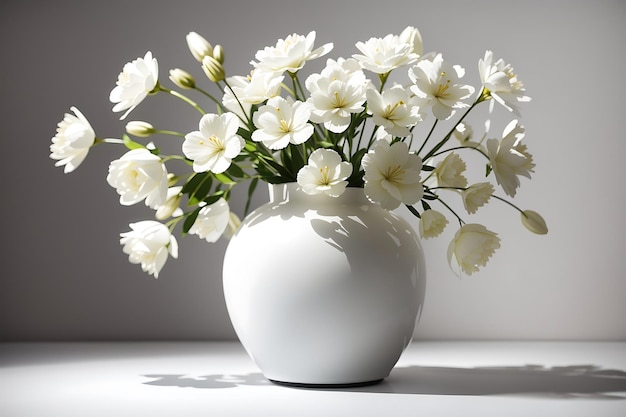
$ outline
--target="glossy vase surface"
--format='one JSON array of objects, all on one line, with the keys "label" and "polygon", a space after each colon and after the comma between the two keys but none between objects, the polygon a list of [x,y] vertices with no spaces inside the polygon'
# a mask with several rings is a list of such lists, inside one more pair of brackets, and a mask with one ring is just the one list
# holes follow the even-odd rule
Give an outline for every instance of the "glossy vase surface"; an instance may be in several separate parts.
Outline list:
[{"label": "glossy vase surface", "polygon": [[336,198],[320,195],[310,196],[298,189],[298,184],[270,185],[270,201],[248,215],[229,243],[223,265],[224,292],[230,318],[241,343],[266,377],[272,381],[300,385],[346,385],[371,383],[386,378],[411,339],[423,305],[426,281],[423,251],[416,232],[403,218],[368,201],[361,188],[347,188],[341,196]]}]

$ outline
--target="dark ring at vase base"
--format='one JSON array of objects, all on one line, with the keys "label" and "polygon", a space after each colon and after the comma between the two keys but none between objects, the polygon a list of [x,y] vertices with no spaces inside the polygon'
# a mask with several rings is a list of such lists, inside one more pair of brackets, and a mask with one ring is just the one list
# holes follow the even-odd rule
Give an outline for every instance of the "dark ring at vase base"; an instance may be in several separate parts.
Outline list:
[{"label": "dark ring at vase base", "polygon": [[375,385],[380,383],[385,379],[383,378],[375,380],[362,382],[352,383],[329,384],[307,383],[301,383],[287,382],[269,379],[272,383],[283,386],[295,388],[316,389],[331,389],[354,388]]}]

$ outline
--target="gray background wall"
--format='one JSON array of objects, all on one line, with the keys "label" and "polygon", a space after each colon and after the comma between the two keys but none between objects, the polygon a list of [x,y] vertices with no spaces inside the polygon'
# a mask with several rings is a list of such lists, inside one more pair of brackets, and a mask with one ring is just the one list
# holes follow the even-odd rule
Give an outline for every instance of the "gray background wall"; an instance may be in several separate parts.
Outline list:
[{"label": "gray background wall", "polygon": [[[180,260],[170,260],[157,281],[128,263],[118,244],[119,234],[129,223],[151,215],[144,207],[122,208],[105,180],[108,163],[123,152],[119,147],[94,148],[79,170],[67,176],[48,159],[50,139],[60,118],[73,104],[84,112],[100,136],[119,137],[124,126],[110,110],[108,95],[123,64],[151,50],[159,60],[162,81],[171,67],[185,67],[202,80],[202,72],[186,48],[185,33],[195,30],[226,49],[228,74],[246,74],[255,51],[291,33],[318,32],[318,44],[334,41],[333,57],[352,55],[356,41],[398,32],[409,24],[420,28],[427,51],[441,51],[448,60],[466,67],[468,83],[478,84],[477,61],[488,48],[514,65],[534,101],[522,108],[522,120],[527,129],[527,143],[538,165],[532,182],[524,181],[516,201],[521,207],[539,210],[549,222],[550,234],[542,238],[524,231],[515,212],[495,202],[482,214],[502,237],[503,247],[482,273],[460,279],[451,274],[444,255],[451,234],[425,244],[429,277],[427,300],[418,332],[420,338],[626,339],[625,196],[623,161],[626,148],[623,123],[626,64],[624,58],[626,1],[384,1],[120,1],[3,1],[0,6],[1,88],[2,191],[0,306],[0,340],[201,339],[234,338],[222,298],[220,267],[226,241],[209,245],[192,236],[181,240]],[[134,111],[129,119],[158,121],[160,126],[187,131],[197,129],[197,113],[160,94]],[[500,131],[509,116],[494,119],[494,131]]]}]

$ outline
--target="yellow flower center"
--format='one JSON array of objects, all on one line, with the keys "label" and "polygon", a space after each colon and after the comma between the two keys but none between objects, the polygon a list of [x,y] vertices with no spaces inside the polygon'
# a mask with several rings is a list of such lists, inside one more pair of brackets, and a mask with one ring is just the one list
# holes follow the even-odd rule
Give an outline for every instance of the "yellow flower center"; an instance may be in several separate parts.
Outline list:
[{"label": "yellow flower center", "polygon": [[321,176],[321,180],[319,185],[330,185],[329,170],[329,168],[326,164],[324,167],[319,169]]},{"label": "yellow flower center", "polygon": [[383,116],[385,119],[393,121],[394,119],[396,109],[406,103],[402,100],[400,100],[392,106],[393,105],[387,105],[384,112]]},{"label": "yellow flower center", "polygon": [[341,97],[340,97],[338,92],[335,92],[334,94],[334,98],[333,107],[336,108],[343,108],[345,105],[345,98]]},{"label": "yellow flower center", "polygon": [[405,173],[405,170],[399,165],[395,166],[392,166],[388,167],[386,171],[383,173],[383,177],[389,182],[395,185],[399,185],[399,180],[402,178]]},{"label": "yellow flower center", "polygon": [[285,133],[289,133],[291,130],[289,125],[287,121],[283,119],[281,119],[280,122],[280,128],[281,132]]},{"label": "yellow flower center", "polygon": [[[446,98],[449,96],[449,92],[448,94],[447,91],[450,85],[450,80],[448,79],[445,84],[439,84],[436,93],[433,95],[438,98]],[[445,72],[442,72],[442,76],[445,76]]]},{"label": "yellow flower center", "polygon": [[[220,152],[226,149],[222,141],[214,135],[211,135],[208,139],[209,145],[213,148],[215,152]],[[202,141],[201,144],[203,144]]]}]

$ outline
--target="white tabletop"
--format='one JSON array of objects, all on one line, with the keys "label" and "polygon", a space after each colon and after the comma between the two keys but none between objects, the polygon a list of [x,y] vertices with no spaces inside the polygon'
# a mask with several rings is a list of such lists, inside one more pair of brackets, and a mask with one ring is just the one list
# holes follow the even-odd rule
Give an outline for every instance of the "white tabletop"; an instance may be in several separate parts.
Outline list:
[{"label": "white tabletop", "polygon": [[9,343],[0,344],[0,416],[15,417],[167,416],[172,417],[201,416],[553,416],[626,416],[626,343],[468,342],[427,342],[415,341],[401,358],[391,375],[380,384],[368,387],[326,390],[289,388],[272,384],[266,380],[238,343],[230,342]]}]

